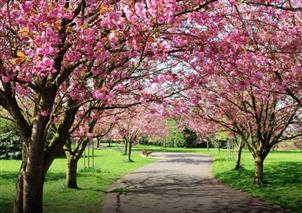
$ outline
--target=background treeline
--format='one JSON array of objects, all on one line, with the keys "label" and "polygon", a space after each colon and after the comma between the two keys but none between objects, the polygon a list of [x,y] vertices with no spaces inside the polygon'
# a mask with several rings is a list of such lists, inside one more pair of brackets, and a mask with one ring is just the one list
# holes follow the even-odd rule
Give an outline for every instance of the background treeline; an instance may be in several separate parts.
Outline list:
[{"label": "background treeline", "polygon": [[1,118],[0,119],[0,159],[21,159],[22,155],[22,141],[20,137],[17,133],[14,125],[11,121]]}]

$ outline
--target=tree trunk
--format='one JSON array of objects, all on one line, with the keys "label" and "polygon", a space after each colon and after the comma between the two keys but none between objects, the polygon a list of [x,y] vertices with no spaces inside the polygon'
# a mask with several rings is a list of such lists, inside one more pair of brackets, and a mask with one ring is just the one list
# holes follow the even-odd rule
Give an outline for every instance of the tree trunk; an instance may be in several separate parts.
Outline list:
[{"label": "tree trunk", "polygon": [[208,152],[209,150],[209,140],[206,140],[207,150]]},{"label": "tree trunk", "polygon": [[23,192],[24,172],[26,168],[26,162],[27,150],[26,145],[24,142],[22,145],[22,163],[20,167],[19,172],[16,183],[16,193],[14,202],[13,211],[15,213],[22,213],[23,211]]},{"label": "tree trunk", "polygon": [[237,154],[236,164],[234,170],[239,170],[241,166],[241,156],[242,150],[244,146],[244,143],[242,142],[240,142]]},{"label": "tree trunk", "polygon": [[45,128],[40,125],[36,125],[33,129],[33,133],[32,137],[25,142],[23,146],[22,153],[22,163],[17,180],[16,189],[16,195],[14,203],[13,212],[16,213],[39,213],[43,211],[43,188],[45,176],[48,167],[45,167],[44,154],[45,154],[44,149],[44,131],[41,131]]},{"label": "tree trunk", "polygon": [[[44,176],[43,171],[43,167],[37,166],[32,166],[37,168],[29,168],[29,169],[24,166],[21,169],[17,179],[16,190],[16,195],[14,203],[13,212],[16,213],[31,213],[33,212],[38,213],[42,212],[43,190]],[[30,159],[29,162],[31,161]]]},{"label": "tree trunk", "polygon": [[22,213],[23,211],[23,175],[24,175],[23,173],[25,169],[25,164],[23,161],[17,178],[16,188],[16,192],[14,204],[13,211],[15,213]]},{"label": "tree trunk", "polygon": [[67,161],[66,179],[66,186],[69,188],[73,188],[77,189],[78,188],[77,183],[77,167],[78,159],[72,156],[68,156]]},{"label": "tree trunk", "polygon": [[127,155],[128,145],[128,143],[126,139],[125,141],[124,154],[125,155]]},{"label": "tree trunk", "polygon": [[263,158],[260,156],[256,156],[255,159],[255,169],[254,184],[258,186],[262,186],[263,184]]},{"label": "tree trunk", "polygon": [[87,148],[87,160],[88,168],[90,168],[90,145],[88,145]]},{"label": "tree trunk", "polygon": [[97,138],[97,148],[101,147],[100,146],[100,140],[101,139]]},{"label": "tree trunk", "polygon": [[26,160],[27,164],[24,172],[23,181],[23,213],[34,213],[32,212],[38,213],[42,212],[43,206],[42,204],[43,198],[44,168],[43,165],[43,145],[45,144],[38,140],[34,141],[31,141],[27,155],[27,159]]},{"label": "tree trunk", "polygon": [[30,138],[26,141],[24,145],[25,149],[23,153],[25,152],[26,154],[22,159],[23,163],[26,163],[23,173],[23,190],[22,207],[23,213],[41,213],[43,210],[43,187],[45,175],[47,171],[44,165],[44,160],[45,132],[45,128],[49,119],[49,117],[42,116],[41,114],[38,114],[32,128],[32,134]]},{"label": "tree trunk", "polygon": [[220,140],[218,143],[218,152],[220,152]]},{"label": "tree trunk", "polygon": [[132,161],[131,157],[132,147],[132,143],[133,142],[129,141],[129,145],[128,156],[128,161]]},{"label": "tree trunk", "polygon": [[72,151],[72,147],[71,145],[72,141],[71,140],[67,140],[64,146],[66,158],[67,160],[66,181],[66,186],[69,188],[73,188],[77,189],[78,188],[77,183],[77,167],[79,159],[83,156],[84,158],[84,168],[86,168],[85,158],[85,150],[89,142],[89,141],[87,138],[83,141],[78,141],[77,148],[76,146],[75,151]]},{"label": "tree trunk", "polygon": [[67,111],[65,117],[58,129],[60,137],[55,136],[52,141],[50,146],[45,150],[47,127],[46,129],[49,119],[49,115],[45,116],[39,113],[39,111],[45,110],[49,111],[52,107],[55,95],[47,95],[47,97],[43,97],[40,104],[41,108],[39,108],[34,120],[29,136],[24,137],[24,141],[22,157],[22,166],[17,182],[16,198],[14,205],[14,212],[31,213],[42,213],[43,209],[43,188],[46,172],[53,161],[57,152],[63,147],[65,140],[66,132],[68,132],[73,122],[77,109],[73,107],[71,111]]}]

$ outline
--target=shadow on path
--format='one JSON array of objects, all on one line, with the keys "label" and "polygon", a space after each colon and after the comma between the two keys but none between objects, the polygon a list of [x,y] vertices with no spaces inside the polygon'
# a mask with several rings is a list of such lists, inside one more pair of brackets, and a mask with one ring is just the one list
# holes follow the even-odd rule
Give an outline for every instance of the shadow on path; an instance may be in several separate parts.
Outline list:
[{"label": "shadow on path", "polygon": [[212,160],[209,156],[180,153],[156,153],[152,155],[161,158],[160,161],[150,164],[142,168],[127,175],[112,185],[107,192],[102,204],[102,212],[107,213],[115,212],[132,213],[140,212],[145,213],[155,213],[159,212],[168,213],[215,212],[294,212],[291,210],[283,209],[279,206],[271,205],[257,199],[251,197],[245,193],[237,191],[225,186],[214,179],[211,173],[211,164]]}]

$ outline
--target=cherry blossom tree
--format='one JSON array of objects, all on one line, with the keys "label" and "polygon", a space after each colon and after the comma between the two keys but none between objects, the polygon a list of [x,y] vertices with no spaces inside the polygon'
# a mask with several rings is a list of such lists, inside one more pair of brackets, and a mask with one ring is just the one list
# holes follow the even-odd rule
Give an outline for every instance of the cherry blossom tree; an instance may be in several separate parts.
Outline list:
[{"label": "cherry blossom tree", "polygon": [[140,138],[144,136],[155,137],[163,138],[167,136],[168,132],[168,127],[166,122],[166,118],[164,117],[153,108],[148,107],[144,106],[137,106],[139,107],[130,108],[126,110],[122,113],[115,116],[118,116],[116,125],[114,125],[111,136],[116,139],[123,139],[125,146],[124,152],[127,156],[129,161],[132,161],[131,156],[132,151],[132,147],[139,142]]},{"label": "cherry blossom tree", "polygon": [[113,86],[121,92],[125,89],[123,85],[118,87],[118,83],[126,79],[137,89],[142,86],[136,80],[138,76],[148,77],[150,73],[146,72],[150,63],[146,63],[146,57],[153,60],[166,58],[164,52],[170,50],[169,45],[163,41],[162,32],[166,31],[168,27],[176,29],[183,24],[185,14],[205,8],[211,1],[200,2],[166,1],[148,1],[147,5],[141,2],[80,0],[70,1],[0,1],[0,16],[4,18],[0,19],[0,49],[2,53],[0,59],[0,73],[1,77],[0,94],[0,104],[10,115],[15,122],[18,130],[24,141],[23,158],[17,183],[16,197],[14,212],[42,212],[43,185],[46,172],[54,159],[57,152],[61,149],[68,138],[69,131],[72,127],[77,114],[85,110],[85,104],[90,101],[99,102],[108,106],[116,94],[109,92]]},{"label": "cherry blossom tree", "polygon": [[[299,129],[299,121],[301,114],[300,106],[294,102],[285,95],[270,93],[265,93],[257,90],[264,84],[269,84],[268,82],[259,80],[257,84],[250,85],[246,86],[236,82],[237,79],[230,77],[227,71],[224,76],[222,71],[215,81],[211,81],[193,90],[188,93],[190,97],[194,96],[198,100],[193,106],[193,110],[194,114],[205,120],[218,124],[223,128],[237,135],[239,135],[253,155],[255,163],[255,172],[254,183],[261,186],[263,182],[263,162],[273,146],[282,141],[296,138],[301,136]],[[210,78],[213,80],[213,74]],[[242,78],[237,80],[241,81]]]},{"label": "cherry blossom tree", "polygon": [[99,115],[90,115],[93,113],[89,113],[89,118],[84,119],[80,119],[81,123],[80,127],[72,129],[70,133],[70,138],[66,142],[64,146],[64,150],[66,155],[67,160],[66,177],[66,186],[70,188],[78,188],[77,179],[77,169],[79,160],[82,156],[86,148],[90,143],[94,143],[92,139],[103,137],[109,133],[113,126],[115,122],[114,120],[109,120],[104,118],[106,118],[113,115],[110,114],[101,116]]},{"label": "cherry blossom tree", "polygon": [[[114,1],[79,0],[69,1],[61,0],[7,1],[1,0],[0,5],[0,77],[0,105],[11,117],[24,141],[23,158],[17,182],[14,212],[42,212],[43,186],[45,175],[56,155],[70,136],[70,130],[77,126],[75,121],[86,116],[92,109],[124,104],[115,102],[117,96],[127,93],[132,95],[131,99],[142,103],[146,98],[161,102],[165,92],[159,90],[152,95],[152,84],[163,84],[172,91],[199,87],[211,86],[214,91],[205,90],[208,100],[222,98],[232,114],[238,114],[238,119],[252,121],[248,129],[249,139],[260,147],[248,146],[257,159],[262,154],[262,159],[257,161],[260,167],[272,144],[279,142],[295,118],[300,106],[301,82],[300,68],[301,64],[301,5],[300,1],[269,0],[264,3],[259,1],[190,0],[186,1],[168,0],[128,1],[124,0]],[[275,125],[268,125],[267,118],[262,117],[264,110],[272,118],[272,122],[278,123],[278,130],[266,129]],[[177,111],[184,113],[185,109],[179,101],[171,101]],[[191,100],[193,104],[198,103],[198,95],[192,95]],[[261,168],[255,182],[261,183]],[[286,118],[279,126],[279,115]],[[273,137],[267,138],[266,132],[273,132]],[[261,131],[261,136],[255,136],[256,130]],[[226,91],[222,92],[223,85],[228,85]],[[291,104],[293,98],[299,105]],[[215,96],[217,85],[221,87]],[[148,84],[151,89],[143,90]],[[222,114],[221,107],[217,114]],[[290,96],[290,101],[284,95]]]},{"label": "cherry blossom tree", "polygon": [[[255,183],[261,185],[263,178],[263,162],[273,145],[283,140],[300,137],[299,127],[300,109],[301,77],[299,73],[301,40],[299,31],[301,23],[300,17],[301,5],[300,1],[267,1],[263,3],[256,1],[223,1],[213,9],[212,13],[192,13],[190,22],[191,26],[202,26],[194,31],[194,35],[201,39],[191,39],[192,51],[190,55],[186,55],[182,58],[190,68],[184,75],[183,83],[192,89],[186,92],[186,100],[178,99],[174,105],[177,112],[188,113],[191,105],[195,111],[194,113],[199,115],[204,119],[214,122],[238,135],[243,139],[254,156],[255,162]],[[215,18],[211,23],[206,21]]]}]

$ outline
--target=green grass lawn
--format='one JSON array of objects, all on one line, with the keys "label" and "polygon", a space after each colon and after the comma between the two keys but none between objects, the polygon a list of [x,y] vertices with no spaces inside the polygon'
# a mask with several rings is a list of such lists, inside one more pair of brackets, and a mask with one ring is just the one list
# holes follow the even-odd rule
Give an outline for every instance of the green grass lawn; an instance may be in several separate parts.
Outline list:
[{"label": "green grass lawn", "polygon": [[[244,169],[238,172],[233,170],[236,154],[235,152],[231,153],[225,150],[217,151],[217,149],[211,149],[208,151],[204,149],[166,148],[154,146],[146,146],[138,145],[134,147],[133,157],[134,163],[126,162],[126,156],[121,155],[122,148],[115,144],[112,144],[113,147],[96,151],[96,164],[101,172],[79,172],[78,179],[78,184],[81,189],[77,190],[68,189],[64,186],[65,176],[65,168],[66,160],[63,158],[57,158],[51,167],[47,176],[44,191],[44,208],[45,212],[83,212],[83,208],[87,212],[99,212],[102,198],[104,192],[109,185],[117,179],[135,169],[156,160],[149,158],[142,158],[139,151],[144,148],[152,151],[191,152],[211,155],[214,157],[213,174],[222,182],[240,190],[245,191],[257,197],[282,206],[294,209],[299,212],[302,212],[302,152],[289,152],[275,151],[269,154],[265,162],[265,169],[264,173],[265,181],[264,187],[259,188],[252,185],[254,167],[252,157],[248,151],[243,152],[242,164]],[[0,212],[11,212],[13,199],[15,191],[15,181],[20,162],[13,160],[6,161],[2,160],[0,163]],[[82,160],[79,164],[79,168],[84,166]],[[102,144],[103,148],[107,145]]]},{"label": "green grass lawn", "polygon": [[[141,157],[139,152],[133,152],[133,158],[134,162],[127,162],[126,157],[121,154],[121,150],[118,148],[104,148],[106,149],[96,151],[95,165],[100,169],[100,172],[79,172],[78,177],[78,184],[81,190],[69,189],[65,187],[65,171],[66,161],[63,157],[55,160],[50,169],[47,175],[44,190],[44,212],[68,213],[83,212],[100,212],[100,206],[103,193],[109,185],[120,177],[148,163],[155,161],[154,159]],[[15,183],[18,170],[20,165],[20,161],[14,160],[0,160],[0,212],[8,213],[12,211],[12,207],[15,191]],[[79,171],[83,166],[83,161],[79,161]]]},{"label": "green grass lawn", "polygon": [[236,189],[247,192],[252,195],[272,203],[280,205],[284,207],[291,208],[299,212],[302,212],[302,152],[298,151],[272,151],[265,160],[264,167],[264,179],[265,183],[262,189],[253,185],[254,164],[252,156],[248,151],[244,151],[242,155],[242,163],[243,169],[240,171],[235,171],[233,170],[235,163],[236,153],[221,149],[219,153],[216,148],[209,151],[205,149],[167,148],[152,146],[144,146],[140,145],[135,147],[136,149],[140,149],[144,148],[148,150],[155,151],[192,152],[212,155],[214,157],[213,172],[214,176],[222,182]]},{"label": "green grass lawn", "polygon": [[270,153],[264,163],[264,186],[260,188],[255,186],[252,184],[254,171],[254,166],[252,157],[250,153],[244,151],[242,161],[243,169],[240,171],[233,171],[234,163],[232,160],[228,160],[225,154],[219,155],[215,155],[215,161],[213,167],[213,173],[220,181],[235,188],[249,193],[254,196],[268,201],[272,203],[280,205],[284,207],[291,208],[299,212],[302,212],[302,152],[287,152],[275,151]]}]

